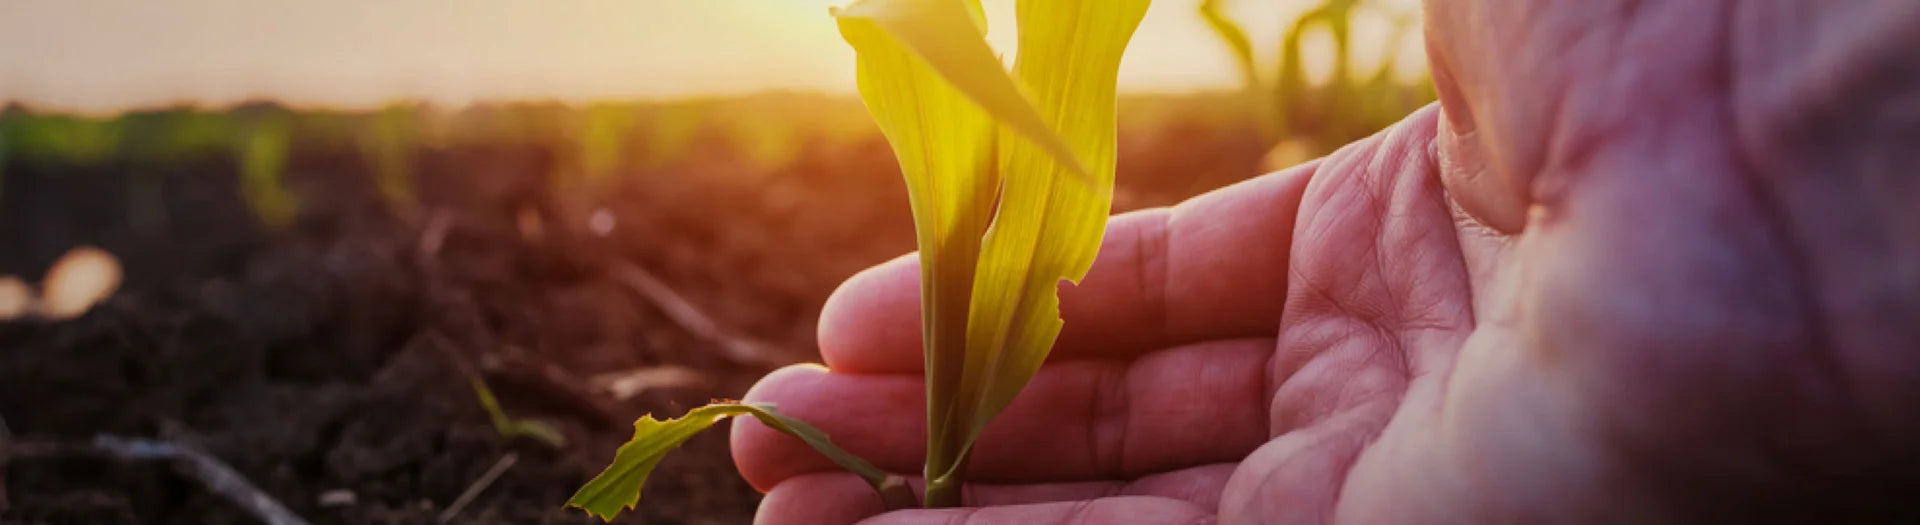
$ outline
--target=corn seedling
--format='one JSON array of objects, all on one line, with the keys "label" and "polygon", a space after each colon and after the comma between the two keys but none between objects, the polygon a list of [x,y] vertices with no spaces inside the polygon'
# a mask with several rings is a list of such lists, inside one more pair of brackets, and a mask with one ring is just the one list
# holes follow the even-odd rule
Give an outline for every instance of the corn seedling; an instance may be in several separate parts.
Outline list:
[{"label": "corn seedling", "polygon": [[267,119],[263,119],[246,133],[238,149],[242,194],[261,222],[272,227],[281,227],[291,222],[298,212],[299,198],[284,184],[284,174],[292,140],[288,128],[284,123]]},{"label": "corn seedling", "polygon": [[[958,506],[968,457],[976,438],[1028,383],[1047,355],[1062,327],[1056,290],[1061,280],[1076,282],[1089,270],[1103,235],[1112,197],[1115,162],[1115,83],[1122,53],[1148,7],[1148,0],[1018,0],[1018,50],[1011,75],[984,39],[984,15],[978,0],[859,0],[833,11],[843,36],[857,53],[859,92],[894,151],[906,181],[920,250],[925,371],[928,405],[928,450],[924,470],[927,508]],[[605,518],[636,504],[643,481],[665,453],[726,416],[749,415],[806,443],[871,484],[889,509],[911,506],[915,498],[903,481],[836,447],[819,430],[780,415],[769,406],[722,403],[695,409],[679,420],[638,420],[633,440],[620,448],[611,466],[579,491],[568,503]]]},{"label": "corn seedling", "polygon": [[[1304,147],[1312,154],[1324,153],[1327,148],[1362,138],[1432,100],[1430,80],[1424,78],[1407,84],[1394,77],[1400,58],[1394,53],[1417,26],[1415,15],[1357,0],[1322,0],[1285,26],[1280,38],[1277,63],[1270,73],[1264,70],[1254,52],[1254,43],[1240,24],[1224,12],[1228,0],[1203,0],[1198,10],[1203,19],[1232,54],[1259,119],[1260,128],[1270,142],[1290,146],[1286,141],[1306,141],[1308,145],[1292,143],[1291,147]],[[1385,17],[1391,27],[1382,61],[1361,76],[1354,73],[1355,64],[1351,54],[1355,20],[1363,16]],[[1324,30],[1332,41],[1332,72],[1325,85],[1315,85],[1306,74],[1304,37],[1315,30]]]},{"label": "corn seedling", "polygon": [[601,103],[588,106],[582,113],[578,134],[575,140],[579,167],[579,184],[592,185],[603,183],[626,164],[622,155],[627,144],[628,134],[635,126],[638,114],[629,106]]},{"label": "corn seedling", "polygon": [[643,169],[658,169],[669,166],[682,160],[694,146],[696,141],[706,126],[713,102],[706,100],[691,100],[660,105],[647,112],[647,128],[643,136],[644,152],[640,164]]},{"label": "corn seedling", "polygon": [[10,110],[8,116],[0,121],[0,140],[10,157],[53,159],[68,163],[89,165],[102,163],[114,155],[125,133],[126,124],[122,119],[106,120],[70,116],[38,115]]},{"label": "corn seedling", "polygon": [[414,179],[410,153],[420,145],[419,114],[421,110],[414,106],[394,105],[383,109],[369,118],[363,130],[356,134],[359,151],[371,164],[376,185],[391,208],[403,211],[415,208]]},{"label": "corn seedling", "polygon": [[523,437],[535,440],[555,449],[565,448],[566,443],[564,435],[552,427],[539,421],[527,419],[516,419],[509,416],[501,406],[496,396],[483,380],[476,375],[470,378],[470,385],[483,410],[487,412],[490,421],[499,436],[508,439]]},{"label": "corn seedling", "polygon": [[452,347],[452,342],[436,333],[429,333],[421,342],[441,352],[456,371],[466,378],[480,407],[485,411],[494,429],[499,436],[509,440],[526,437],[556,449],[565,448],[566,438],[556,429],[539,421],[528,419],[517,419],[510,416],[500,404],[497,397],[485,381],[481,373],[466,361],[463,356]]}]

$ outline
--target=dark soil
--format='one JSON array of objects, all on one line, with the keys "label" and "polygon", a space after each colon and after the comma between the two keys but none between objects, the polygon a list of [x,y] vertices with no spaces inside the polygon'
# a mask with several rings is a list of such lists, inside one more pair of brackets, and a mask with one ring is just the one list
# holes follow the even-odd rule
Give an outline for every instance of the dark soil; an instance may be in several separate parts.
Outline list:
[{"label": "dark soil", "polygon": [[[885,144],[876,138],[853,147],[809,148],[777,171],[731,161],[725,144],[698,144],[690,162],[626,176],[598,189],[565,190],[538,174],[554,171],[551,151],[539,144],[496,144],[421,151],[411,204],[397,207],[382,199],[359,156],[323,146],[295,151],[288,182],[301,197],[300,216],[283,227],[259,226],[241,198],[231,161],[188,159],[168,166],[70,165],[9,159],[0,207],[0,272],[35,280],[60,253],[80,243],[101,246],[123,258],[129,278],[119,295],[71,321],[0,323],[0,415],[16,440],[84,442],[97,434],[163,439],[207,449],[296,513],[316,523],[429,523],[504,455],[519,460],[458,514],[460,523],[592,523],[582,512],[561,508],[571,492],[604,466],[640,414],[674,416],[714,398],[736,397],[773,365],[732,361],[673,322],[617,276],[632,267],[657,275],[734,333],[770,343],[773,363],[813,360],[813,322],[826,295],[847,275],[913,247],[905,196]],[[253,523],[253,517],[161,464],[82,458],[16,458],[4,465],[0,523]],[[759,496],[734,473],[722,428],[698,436],[653,475],[641,508],[618,521],[638,523],[747,523]],[[1121,207],[1163,205],[1253,171],[1260,148],[1247,141],[1193,140],[1199,146],[1156,150],[1157,136],[1124,141],[1122,166],[1151,166],[1153,173],[1122,172]],[[601,374],[662,365],[691,368],[706,377],[702,385],[652,389],[624,401],[590,385]],[[544,422],[565,434],[563,448],[497,434],[469,384],[469,374],[484,378],[512,416]],[[595,215],[613,219],[613,230],[600,235],[588,227]]]}]

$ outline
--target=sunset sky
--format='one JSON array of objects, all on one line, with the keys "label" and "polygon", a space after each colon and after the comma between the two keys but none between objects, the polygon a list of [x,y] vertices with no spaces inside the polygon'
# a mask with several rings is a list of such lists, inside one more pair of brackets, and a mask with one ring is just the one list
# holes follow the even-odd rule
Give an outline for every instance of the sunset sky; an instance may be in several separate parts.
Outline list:
[{"label": "sunset sky", "polygon": [[[852,56],[825,11],[843,0],[0,0],[0,98],[65,110],[100,111],[183,102],[222,104],[253,98],[275,98],[306,105],[366,107],[401,99],[424,99],[438,104],[459,105],[479,100],[530,99],[584,100],[682,97],[777,90],[852,91]],[[1230,88],[1238,81],[1227,53],[1194,12],[1198,0],[1156,0],[1131,48],[1121,74],[1123,90],[1172,92]],[[1229,10],[1247,25],[1264,52],[1276,47],[1280,25],[1309,3],[1297,0],[1238,0]],[[986,0],[996,49],[1012,50],[1012,0]],[[1357,56],[1383,56],[1386,25],[1363,22],[1356,29]],[[1419,40],[1415,34],[1398,52],[1413,57]],[[1405,8],[1417,2],[1391,2]]]}]

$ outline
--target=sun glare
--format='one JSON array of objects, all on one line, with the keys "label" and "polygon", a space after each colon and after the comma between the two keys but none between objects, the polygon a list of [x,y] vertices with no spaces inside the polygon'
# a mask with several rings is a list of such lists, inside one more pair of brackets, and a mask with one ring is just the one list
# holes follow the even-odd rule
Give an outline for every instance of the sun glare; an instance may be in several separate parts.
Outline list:
[{"label": "sun glare", "polygon": [[[597,0],[533,4],[516,0],[472,0],[455,9],[433,0],[357,0],[236,3],[224,0],[177,0],[162,7],[140,0],[15,0],[0,5],[0,94],[45,107],[95,111],[187,101],[217,104],[267,97],[301,104],[366,107],[409,98],[456,106],[480,100],[523,99],[593,100],[727,95],[776,90],[852,93],[852,54],[828,16],[828,8],[851,0]],[[1195,12],[1198,0],[1156,0],[1142,24],[1119,77],[1123,92],[1235,89],[1239,78],[1229,56]],[[1264,62],[1272,60],[1281,25],[1312,2],[1247,0],[1230,3],[1228,12],[1246,23]],[[985,0],[992,46],[1011,58],[1017,41],[1014,0]],[[1385,56],[1380,39],[1356,39],[1356,56]],[[1355,34],[1367,31],[1367,20],[1356,20]]]}]

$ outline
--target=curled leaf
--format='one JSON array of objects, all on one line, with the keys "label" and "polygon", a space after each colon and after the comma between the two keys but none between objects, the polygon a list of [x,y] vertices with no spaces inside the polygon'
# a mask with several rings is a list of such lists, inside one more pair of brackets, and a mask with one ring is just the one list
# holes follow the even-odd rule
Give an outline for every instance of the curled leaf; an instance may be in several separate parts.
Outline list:
[{"label": "curled leaf", "polygon": [[751,415],[768,426],[800,439],[842,467],[859,475],[878,490],[889,507],[912,506],[913,496],[902,479],[879,470],[869,463],[837,447],[823,432],[805,423],[778,414],[770,404],[716,403],[694,409],[678,419],[658,420],[649,415],[635,421],[633,438],[618,449],[612,463],[571,497],[566,505],[580,508],[595,516],[609,520],[625,509],[633,508],[637,503],[646,480],[666,454],[678,448],[694,435],[727,418],[739,415]]}]

